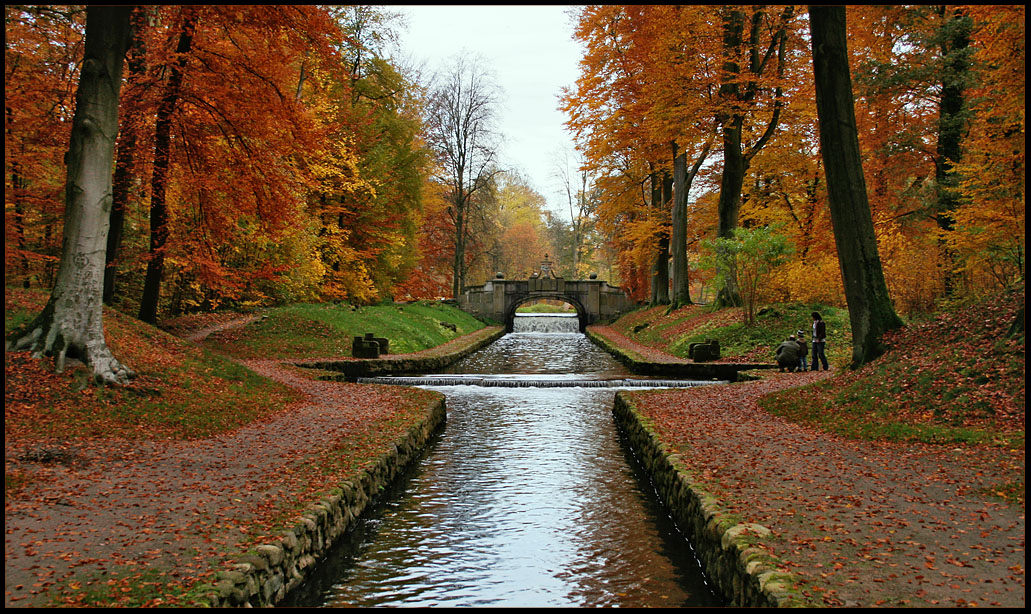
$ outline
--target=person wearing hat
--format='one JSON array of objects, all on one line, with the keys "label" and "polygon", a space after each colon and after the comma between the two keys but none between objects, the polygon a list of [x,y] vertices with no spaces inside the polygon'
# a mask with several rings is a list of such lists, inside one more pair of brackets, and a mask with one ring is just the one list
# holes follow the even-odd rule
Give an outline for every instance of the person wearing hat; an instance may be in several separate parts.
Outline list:
[{"label": "person wearing hat", "polygon": [[799,367],[800,371],[805,372],[807,369],[807,361],[808,347],[805,338],[805,332],[802,330],[798,330],[796,334],[797,338],[797,343],[800,349],[799,362]]}]

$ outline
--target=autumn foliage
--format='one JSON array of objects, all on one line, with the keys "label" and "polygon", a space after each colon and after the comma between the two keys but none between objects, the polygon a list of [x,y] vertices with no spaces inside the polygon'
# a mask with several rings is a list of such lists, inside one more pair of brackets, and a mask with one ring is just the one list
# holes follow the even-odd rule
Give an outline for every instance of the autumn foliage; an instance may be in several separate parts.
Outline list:
[{"label": "autumn foliage", "polygon": [[[446,297],[454,283],[455,219],[427,134],[427,79],[389,59],[384,41],[404,39],[393,13],[372,7],[163,5],[141,8],[126,65],[116,169],[112,233],[107,301],[128,313],[153,300],[161,317],[216,308],[327,300],[370,303],[385,299]],[[591,5],[577,8],[574,36],[584,47],[579,79],[560,97],[587,181],[570,199],[592,203],[572,227],[544,209],[532,183],[512,174],[500,175],[470,204],[469,241],[463,261],[467,284],[481,283],[498,272],[517,277],[548,253],[570,277],[593,270],[580,253],[609,251],[615,278],[638,301],[660,298],[675,230],[672,218],[674,155],[701,162],[688,194],[686,246],[694,299],[709,301],[715,292],[714,272],[702,266],[706,241],[739,225],[777,227],[793,248],[793,257],[773,270],[763,290],[766,301],[845,303],[827,207],[827,188],[818,146],[807,14],[803,8],[631,5]],[[1020,6],[861,6],[848,8],[849,46],[863,166],[885,275],[896,309],[906,314],[934,308],[941,300],[998,290],[1024,275],[1024,9]],[[82,53],[85,12],[75,6],[5,6],[5,276],[9,284],[49,288],[61,254],[63,163]],[[728,154],[744,169],[739,200],[727,195]],[[158,285],[144,284],[147,268],[161,267]]]},{"label": "autumn foliage", "polygon": [[[744,36],[729,36],[727,9],[707,5],[671,6],[606,5],[579,8],[575,37],[585,46],[578,82],[562,96],[570,127],[603,192],[599,216],[618,252],[624,284],[640,299],[654,269],[649,266],[670,225],[667,202],[649,190],[649,179],[663,176],[672,162],[670,143],[695,153],[731,121],[738,121],[746,171],[736,223],[746,226],[777,226],[794,247],[794,257],[774,271],[766,289],[772,301],[817,301],[841,305],[844,300],[827,206],[827,191],[818,146],[811,61],[808,51],[805,10],[773,15],[771,8],[743,8]],[[907,314],[932,309],[941,298],[980,294],[1007,286],[1024,275],[1023,7],[854,6],[848,8],[849,46],[860,142],[872,213],[888,286],[897,309]],[[687,241],[693,273],[705,251],[701,239],[714,237],[723,206],[728,157],[716,149],[692,188]],[[783,54],[776,46],[776,28],[787,15]],[[784,58],[776,71],[763,65]],[[695,279],[695,294],[707,291]],[[762,149],[749,148],[770,136]]]},{"label": "autumn foliage", "polygon": [[[393,66],[375,56],[363,31],[350,31],[347,10],[295,5],[164,6],[140,8],[123,90],[118,158],[123,190],[115,189],[115,205],[125,210],[121,242],[108,249],[117,278],[111,301],[131,311],[151,290],[142,286],[144,268],[161,261],[159,310],[162,314],[291,300],[342,299],[368,303],[388,295],[415,265],[422,184],[428,161],[420,137],[421,123],[413,84]],[[63,149],[81,52],[84,12],[71,7],[7,7],[6,63],[6,270],[8,282],[48,288],[59,253]],[[350,61],[359,47],[368,53],[358,64]]]}]

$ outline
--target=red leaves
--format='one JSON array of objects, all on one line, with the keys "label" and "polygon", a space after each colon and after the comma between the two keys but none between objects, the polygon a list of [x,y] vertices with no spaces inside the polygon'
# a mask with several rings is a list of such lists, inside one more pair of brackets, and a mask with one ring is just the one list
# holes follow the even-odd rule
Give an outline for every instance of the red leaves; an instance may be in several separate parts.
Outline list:
[{"label": "red leaves", "polygon": [[968,445],[959,453],[951,447],[850,441],[777,418],[759,409],[755,400],[773,391],[826,378],[827,372],[775,376],[761,381],[675,391],[635,392],[630,394],[668,447],[675,448],[698,486],[718,498],[724,511],[771,528],[776,536],[765,543],[775,557],[801,579],[801,588],[814,604],[900,605],[967,604],[1021,605],[1023,601],[1023,509],[984,501],[977,493],[982,486],[1023,477],[1023,453]]}]

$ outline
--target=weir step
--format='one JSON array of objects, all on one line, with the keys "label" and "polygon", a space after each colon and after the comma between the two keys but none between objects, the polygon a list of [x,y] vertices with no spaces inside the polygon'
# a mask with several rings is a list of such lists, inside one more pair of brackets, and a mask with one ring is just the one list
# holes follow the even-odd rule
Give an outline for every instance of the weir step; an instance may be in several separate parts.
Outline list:
[{"label": "weir step", "polygon": [[611,388],[615,389],[626,388],[681,388],[724,383],[716,381],[630,379],[599,380],[577,379],[539,379],[497,378],[470,376],[438,377],[434,376],[420,377],[398,377],[381,377],[357,378],[359,383],[411,386],[466,386],[528,388]]}]

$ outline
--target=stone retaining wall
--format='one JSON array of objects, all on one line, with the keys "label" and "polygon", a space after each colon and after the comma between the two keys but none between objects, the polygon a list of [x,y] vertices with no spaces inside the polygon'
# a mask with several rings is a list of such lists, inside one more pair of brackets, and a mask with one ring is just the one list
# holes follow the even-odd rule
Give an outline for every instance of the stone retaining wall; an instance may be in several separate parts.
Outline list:
[{"label": "stone retaining wall", "polygon": [[442,398],[429,406],[426,417],[397,442],[368,470],[357,481],[342,483],[330,497],[309,509],[295,526],[284,533],[278,542],[260,546],[238,559],[233,570],[221,572],[209,600],[211,607],[260,607],[274,605],[301,584],[317,563],[356,523],[362,514],[390,484],[421,456],[430,438],[447,421],[445,404]]},{"label": "stone retaining wall", "polygon": [[678,456],[669,453],[652,429],[648,419],[641,415],[621,391],[616,396],[613,412],[617,425],[627,437],[630,446],[645,468],[662,502],[678,526],[689,538],[702,564],[703,570],[718,592],[732,607],[778,607],[799,606],[804,603],[800,596],[791,590],[791,575],[777,571],[769,554],[754,545],[772,532],[759,524],[741,523],[719,509],[717,501],[691,480]]},{"label": "stone retaining wall", "polygon": [[615,342],[596,331],[589,329],[585,333],[590,340],[610,354],[634,373],[641,375],[659,375],[702,380],[739,381],[741,377],[741,372],[750,370],[776,368],[776,364],[764,363],[678,362],[658,362],[646,361],[631,355],[623,348],[619,347]]},{"label": "stone retaining wall", "polygon": [[407,374],[438,371],[501,338],[505,333],[505,328],[491,327],[472,334],[469,343],[447,354],[429,355],[403,355],[385,356],[375,359],[365,359],[300,362],[295,364],[301,367],[326,370],[340,373],[339,379],[354,381],[360,377],[370,377],[382,375]]}]

